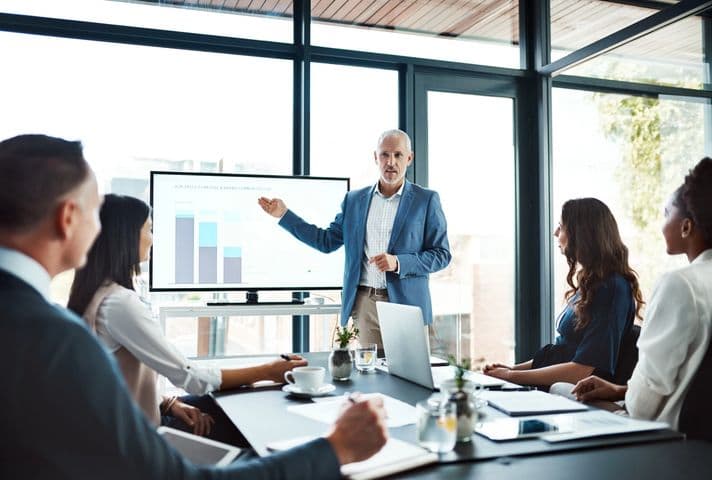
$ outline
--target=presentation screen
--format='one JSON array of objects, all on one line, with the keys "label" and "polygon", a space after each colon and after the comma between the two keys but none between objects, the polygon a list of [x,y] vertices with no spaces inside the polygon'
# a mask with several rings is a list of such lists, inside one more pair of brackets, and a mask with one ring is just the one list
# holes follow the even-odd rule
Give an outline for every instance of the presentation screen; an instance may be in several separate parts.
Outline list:
[{"label": "presentation screen", "polygon": [[342,286],[344,258],[343,247],[327,255],[302,243],[278,225],[278,220],[264,212],[258,204],[258,197],[281,198],[289,208],[310,223],[326,229],[340,211],[341,204],[349,188],[349,178],[294,177],[258,175],[155,172],[151,173],[151,204],[153,211],[153,231],[154,241],[151,258],[150,287],[151,291],[200,290],[276,290],[338,289]]}]

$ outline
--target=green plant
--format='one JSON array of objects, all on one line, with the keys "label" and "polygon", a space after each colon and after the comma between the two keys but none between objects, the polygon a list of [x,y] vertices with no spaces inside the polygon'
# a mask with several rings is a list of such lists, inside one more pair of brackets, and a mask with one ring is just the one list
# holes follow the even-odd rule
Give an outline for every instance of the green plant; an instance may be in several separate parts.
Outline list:
[{"label": "green plant", "polygon": [[358,328],[346,326],[342,327],[337,326],[335,333],[335,339],[339,344],[339,348],[346,348],[352,339],[356,339],[359,333]]},{"label": "green plant", "polygon": [[471,366],[471,362],[469,358],[464,358],[459,364],[456,359],[453,355],[448,355],[448,360],[449,364],[455,367],[455,384],[458,390],[462,390],[465,382],[464,374],[469,370]]}]

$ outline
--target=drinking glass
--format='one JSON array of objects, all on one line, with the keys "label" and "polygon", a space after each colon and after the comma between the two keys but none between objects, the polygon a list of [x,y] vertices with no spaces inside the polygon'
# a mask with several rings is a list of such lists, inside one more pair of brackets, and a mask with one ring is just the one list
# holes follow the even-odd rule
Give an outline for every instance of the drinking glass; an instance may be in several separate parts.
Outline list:
[{"label": "drinking glass", "polygon": [[432,452],[439,453],[447,452],[453,449],[456,443],[457,425],[456,406],[441,396],[439,398],[434,396],[427,400],[416,403],[417,419],[417,439],[419,444]]},{"label": "drinking glass", "polygon": [[355,364],[358,371],[366,373],[371,372],[375,370],[377,355],[377,345],[374,343],[362,345],[355,350]]}]

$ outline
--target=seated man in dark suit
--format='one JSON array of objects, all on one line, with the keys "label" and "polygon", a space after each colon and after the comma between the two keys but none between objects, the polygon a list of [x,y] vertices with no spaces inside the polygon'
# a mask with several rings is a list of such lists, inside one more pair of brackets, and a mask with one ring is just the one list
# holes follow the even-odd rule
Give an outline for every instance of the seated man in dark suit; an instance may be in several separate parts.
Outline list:
[{"label": "seated man in dark suit", "polygon": [[101,202],[94,175],[83,156],[81,144],[41,135],[24,135],[0,142],[0,312],[0,363],[4,369],[0,401],[0,478],[47,479],[244,479],[313,479],[340,478],[339,464],[366,459],[382,448],[387,436],[381,402],[357,402],[345,409],[328,436],[292,450],[218,470],[190,464],[164,442],[131,399],[116,364],[74,314],[49,302],[50,279],[59,273],[82,265],[100,227],[98,213]]}]

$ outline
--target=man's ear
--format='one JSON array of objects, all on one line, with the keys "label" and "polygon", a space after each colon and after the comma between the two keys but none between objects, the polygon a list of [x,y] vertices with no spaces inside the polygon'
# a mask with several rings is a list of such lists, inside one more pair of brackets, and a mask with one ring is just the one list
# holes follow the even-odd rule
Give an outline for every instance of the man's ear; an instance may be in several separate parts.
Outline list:
[{"label": "man's ear", "polygon": [[415,159],[415,152],[410,151],[410,158],[407,164],[407,168],[408,167],[412,165]]},{"label": "man's ear", "polygon": [[77,209],[78,207],[75,201],[67,199],[63,201],[57,206],[55,214],[55,222],[54,222],[57,235],[61,240],[64,240],[71,236],[71,234],[77,222]]},{"label": "man's ear", "polygon": [[688,238],[693,232],[694,228],[694,224],[690,218],[684,218],[681,223],[681,237],[684,238]]}]

